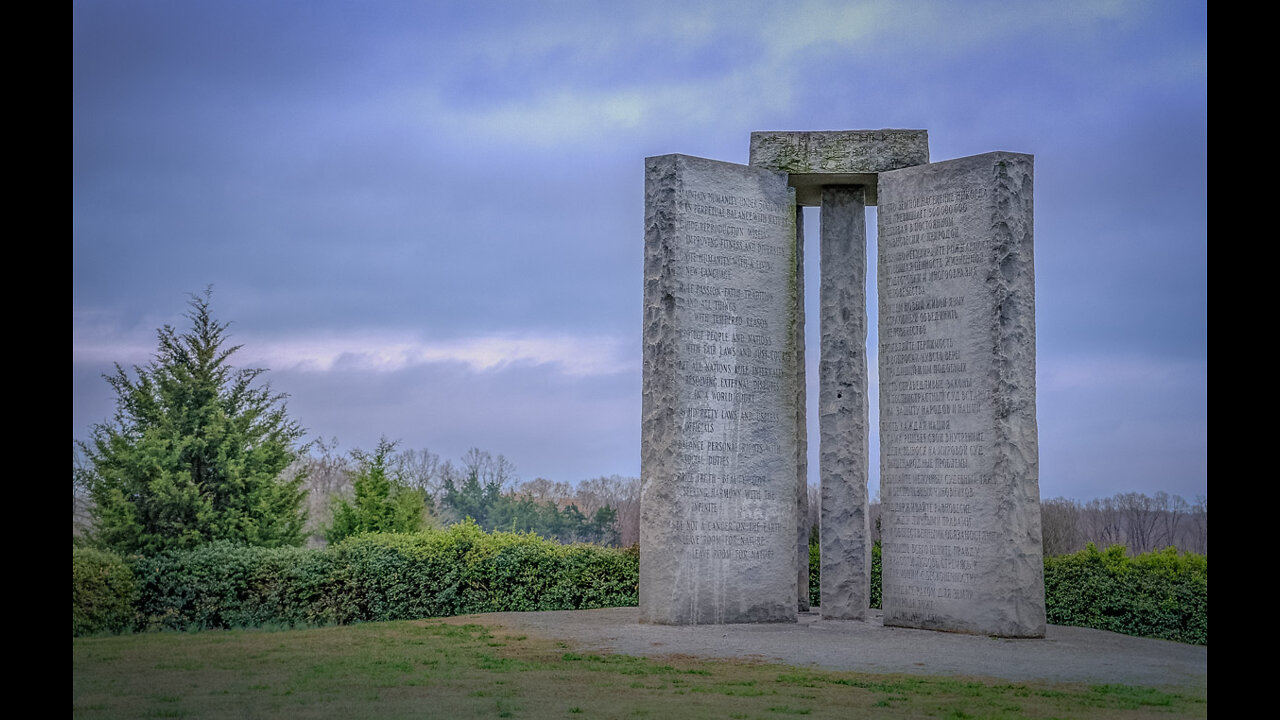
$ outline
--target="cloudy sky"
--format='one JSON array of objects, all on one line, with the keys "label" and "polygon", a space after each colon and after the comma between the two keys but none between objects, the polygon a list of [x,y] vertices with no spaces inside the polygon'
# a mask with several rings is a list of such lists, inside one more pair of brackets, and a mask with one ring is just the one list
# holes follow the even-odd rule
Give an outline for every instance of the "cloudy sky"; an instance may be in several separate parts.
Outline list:
[{"label": "cloudy sky", "polygon": [[[343,450],[372,447],[382,435],[457,460],[470,446],[506,455],[523,478],[574,482],[605,474],[639,475],[644,157],[677,152],[745,164],[751,130],[927,128],[934,161],[1002,149],[1035,154],[1039,416],[1042,496],[1085,499],[1129,491],[1207,495],[1207,11],[1204,1],[866,2],[434,2],[111,0],[73,2],[73,438],[112,416],[113,396],[101,373],[149,361],[161,325],[183,326],[188,295],[212,284],[214,316],[232,322],[236,366],[261,367],[312,437],[337,437]],[[816,263],[817,210],[808,210],[809,260]],[[811,371],[816,369],[817,318],[810,317]],[[878,455],[872,455],[872,487],[878,488]]]}]

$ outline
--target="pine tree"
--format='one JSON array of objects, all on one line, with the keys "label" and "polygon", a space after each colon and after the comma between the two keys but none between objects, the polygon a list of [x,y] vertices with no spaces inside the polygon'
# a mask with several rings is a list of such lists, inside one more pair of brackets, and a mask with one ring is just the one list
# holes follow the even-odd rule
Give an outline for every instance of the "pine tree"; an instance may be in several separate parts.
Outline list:
[{"label": "pine tree", "polygon": [[486,530],[494,530],[492,516],[502,497],[500,484],[492,479],[482,485],[478,470],[472,468],[467,473],[465,478],[460,485],[456,483],[453,474],[446,475],[443,483],[442,494],[442,504],[451,510],[452,514],[459,520],[470,518]]},{"label": "pine tree", "polygon": [[303,475],[285,479],[280,474],[297,456],[304,430],[287,416],[283,394],[273,393],[268,385],[256,383],[264,369],[234,369],[227,360],[242,346],[227,346],[227,323],[216,322],[210,312],[211,289],[190,298],[190,330],[181,334],[168,324],[158,330],[159,347],[151,363],[128,372],[117,363],[114,374],[104,376],[116,393],[115,419],[93,426],[89,442],[77,442],[86,460],[82,479],[92,501],[91,543],[123,553],[152,553],[173,548],[185,548],[215,540],[230,540],[258,546],[300,545],[305,514]]},{"label": "pine tree", "polygon": [[389,466],[393,461],[392,454],[397,444],[383,437],[372,455],[358,450],[351,453],[358,469],[353,481],[354,498],[351,502],[341,497],[335,501],[332,525],[326,533],[326,539],[332,543],[363,532],[413,532],[421,529],[429,500],[425,492],[410,487],[406,481],[396,473],[389,473]]}]

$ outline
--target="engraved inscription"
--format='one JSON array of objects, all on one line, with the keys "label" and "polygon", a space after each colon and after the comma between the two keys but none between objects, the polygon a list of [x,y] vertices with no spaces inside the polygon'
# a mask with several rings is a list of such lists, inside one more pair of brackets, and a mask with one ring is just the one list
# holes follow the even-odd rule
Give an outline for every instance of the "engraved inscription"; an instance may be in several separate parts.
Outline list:
[{"label": "engraved inscription", "polygon": [[796,261],[794,196],[783,173],[682,155],[663,155],[646,160],[644,351],[640,588],[641,621],[660,623],[794,622],[796,602],[795,501],[798,456],[797,417],[794,407],[799,382],[796,345],[798,291]]},{"label": "engraved inscription", "polygon": [[949,604],[972,600],[990,559],[985,549],[999,534],[984,528],[979,516],[992,494],[993,474],[990,461],[990,402],[980,377],[986,368],[979,352],[973,352],[968,335],[977,294],[974,284],[981,282],[990,249],[988,240],[967,238],[961,232],[967,213],[982,210],[987,196],[983,189],[963,189],[895,199],[880,206],[879,277],[881,298],[879,355],[881,411],[881,486],[885,512],[883,529],[884,594],[895,607],[929,623],[947,614]]},{"label": "engraved inscription", "polygon": [[777,397],[785,390],[795,352],[784,348],[789,297],[758,280],[763,276],[779,276],[793,256],[788,236],[790,205],[725,193],[679,190],[675,197],[679,231],[673,241],[675,252],[673,298],[680,341],[671,368],[695,404],[671,410],[679,433],[675,497],[680,506],[675,551],[697,559],[772,559],[780,556],[775,538],[787,532],[778,511],[782,501],[755,464],[783,451],[779,437]]}]

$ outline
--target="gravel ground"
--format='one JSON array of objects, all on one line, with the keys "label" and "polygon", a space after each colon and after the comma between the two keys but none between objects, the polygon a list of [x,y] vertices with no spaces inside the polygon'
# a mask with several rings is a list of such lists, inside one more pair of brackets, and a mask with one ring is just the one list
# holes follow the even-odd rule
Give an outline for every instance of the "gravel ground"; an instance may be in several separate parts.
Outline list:
[{"label": "gravel ground", "polygon": [[1123,635],[1091,629],[1049,625],[1045,639],[1007,639],[883,626],[881,612],[872,610],[867,622],[822,620],[816,612],[801,613],[796,624],[670,626],[640,625],[637,607],[598,610],[486,614],[472,617],[532,635],[561,640],[580,650],[647,656],[686,655],[710,658],[740,658],[827,669],[877,673],[906,673],[984,677],[1021,681],[1112,683],[1181,689],[1207,695],[1207,647]]}]

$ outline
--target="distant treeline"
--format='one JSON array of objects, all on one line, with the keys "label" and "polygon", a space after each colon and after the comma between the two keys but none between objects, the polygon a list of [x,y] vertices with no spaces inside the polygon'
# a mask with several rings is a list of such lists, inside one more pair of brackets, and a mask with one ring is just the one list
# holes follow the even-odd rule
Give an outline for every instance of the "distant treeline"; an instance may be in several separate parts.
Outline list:
[{"label": "distant treeline", "polygon": [[1162,491],[1150,496],[1137,492],[1119,493],[1109,498],[1093,499],[1083,503],[1072,499],[1060,497],[1042,502],[1042,527],[1045,555],[1059,555],[1077,552],[1091,543],[1100,548],[1122,545],[1133,555],[1159,550],[1172,546],[1182,551],[1207,555],[1207,496],[1199,496],[1193,504],[1180,497]]},{"label": "distant treeline", "polygon": [[[360,482],[375,468],[391,487],[383,489],[384,502],[403,505],[411,495],[420,506],[421,524],[415,527],[446,528],[470,517],[486,531],[531,532],[564,544],[589,543],[614,547],[629,547],[639,542],[639,478],[613,475],[584,480],[576,484],[540,478],[519,482],[515,466],[502,455],[472,447],[459,461],[444,460],[426,449],[400,449],[385,440],[372,452],[357,450],[339,453],[337,439],[316,439],[281,475],[282,483],[302,475],[306,515],[304,530],[307,545],[318,547],[333,539],[344,518],[335,518],[335,509],[360,509]],[[91,498],[82,480],[84,461],[79,455],[73,458],[73,538],[83,538],[93,525]],[[407,528],[387,526],[363,530],[401,531]],[[337,532],[343,538],[351,532]]]},{"label": "distant treeline", "polygon": [[[395,481],[424,495],[428,527],[447,527],[470,517],[484,530],[523,533],[529,532],[564,543],[584,542],[622,548],[639,543],[639,478],[614,475],[584,480],[575,485],[541,478],[519,482],[515,466],[502,455],[472,447],[459,461],[445,460],[426,449],[399,450],[388,457],[388,471]],[[337,453],[337,440],[319,440],[285,472],[306,474],[309,545],[320,545],[333,519],[334,498],[351,498],[358,465],[351,456]]]},{"label": "distant treeline", "polygon": [[[426,526],[443,528],[469,517],[487,531],[531,532],[563,543],[586,542],[625,548],[639,543],[640,478],[615,475],[602,476],[573,484],[540,478],[519,482],[514,465],[502,456],[472,447],[458,462],[443,459],[425,449],[406,449],[390,454],[388,466],[395,481],[424,495]],[[1044,554],[1051,556],[1077,552],[1090,543],[1102,548],[1123,544],[1132,555],[1174,546],[1182,551],[1207,554],[1207,496],[1200,496],[1193,503],[1164,491],[1149,495],[1131,492],[1083,502],[1061,497],[1041,501]],[[308,511],[306,530],[309,545],[324,545],[326,529],[332,527],[334,500],[352,497],[360,453],[338,454],[336,440],[319,440],[285,471],[285,475],[305,474]],[[73,534],[81,535],[89,520],[84,495],[73,488]],[[819,529],[819,488],[809,486],[809,520],[815,536]],[[874,540],[880,540],[881,503],[873,501],[869,506]]]},{"label": "distant treeline", "polygon": [[[1138,492],[1118,493],[1112,497],[1082,501],[1061,497],[1041,501],[1043,546],[1046,557],[1078,552],[1091,543],[1102,549],[1122,544],[1131,556],[1173,547],[1181,551],[1207,555],[1207,496],[1199,496],[1193,504],[1180,497],[1162,491],[1150,496]],[[814,535],[819,532],[819,490],[811,485],[809,489],[809,521]],[[881,503],[873,501],[868,508],[874,543],[881,540]]]}]

